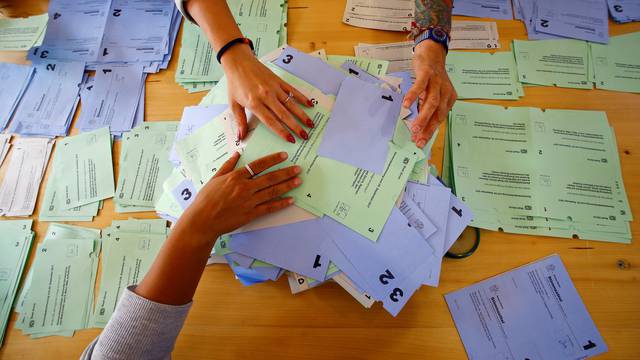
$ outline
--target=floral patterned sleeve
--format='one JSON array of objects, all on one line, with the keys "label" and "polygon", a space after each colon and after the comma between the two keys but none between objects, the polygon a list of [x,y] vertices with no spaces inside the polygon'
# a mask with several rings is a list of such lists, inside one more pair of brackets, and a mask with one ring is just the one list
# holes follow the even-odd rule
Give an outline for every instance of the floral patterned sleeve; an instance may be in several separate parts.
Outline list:
[{"label": "floral patterned sleeve", "polygon": [[428,27],[440,27],[448,33],[451,31],[451,16],[453,0],[415,0],[416,6],[416,29],[414,29],[414,35],[417,35]]}]

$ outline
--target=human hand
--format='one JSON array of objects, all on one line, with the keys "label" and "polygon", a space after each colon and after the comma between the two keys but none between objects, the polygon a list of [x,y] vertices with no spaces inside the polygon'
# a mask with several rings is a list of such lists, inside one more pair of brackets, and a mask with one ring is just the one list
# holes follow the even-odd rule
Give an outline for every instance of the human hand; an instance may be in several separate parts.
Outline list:
[{"label": "human hand", "polygon": [[445,118],[457,99],[457,94],[449,78],[445,68],[446,51],[442,45],[430,40],[426,40],[417,45],[414,52],[413,65],[416,76],[416,81],[405,97],[403,106],[408,108],[418,99],[420,99],[418,116],[413,122],[411,129],[412,133],[412,140],[422,149]]},{"label": "human hand", "polygon": [[228,80],[229,98],[229,103],[238,124],[239,134],[239,139],[243,139],[247,133],[247,120],[244,110],[245,106],[254,114],[268,127],[280,137],[294,144],[295,139],[290,130],[304,140],[309,138],[308,134],[296,119],[309,128],[315,126],[313,122],[297,104],[301,103],[308,107],[314,106],[312,102],[296,89],[282,80],[256,59],[247,46],[235,46],[225,53],[221,61]]},{"label": "human hand", "polygon": [[257,175],[286,160],[289,156],[284,152],[278,152],[250,162],[249,167],[257,174],[253,177],[245,167],[234,170],[240,157],[240,153],[235,153],[220,169],[216,174],[200,191],[193,202],[186,210],[177,225],[189,229],[189,233],[204,243],[215,241],[219,236],[232,231],[244,225],[261,216],[281,210],[293,204],[292,197],[279,198],[283,195],[301,184],[301,179],[297,176],[301,171],[300,166],[293,166],[274,171],[264,175]]}]

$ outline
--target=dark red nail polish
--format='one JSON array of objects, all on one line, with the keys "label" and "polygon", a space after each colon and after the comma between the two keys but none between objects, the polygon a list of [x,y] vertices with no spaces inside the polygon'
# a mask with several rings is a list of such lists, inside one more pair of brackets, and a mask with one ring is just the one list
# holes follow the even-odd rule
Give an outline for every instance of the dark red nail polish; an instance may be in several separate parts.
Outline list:
[{"label": "dark red nail polish", "polygon": [[314,106],[314,102],[313,104],[312,100],[307,100],[307,104],[309,107],[313,107]]},{"label": "dark red nail polish", "polygon": [[301,130],[300,135],[304,140],[308,140],[309,138],[308,134],[305,130]]},{"label": "dark red nail polish", "polygon": [[315,125],[312,120],[308,119],[307,118],[306,123],[309,128],[314,128],[315,126]]},{"label": "dark red nail polish", "polygon": [[294,139],[293,135],[289,134],[287,136],[287,141],[294,144],[296,143],[295,138]]}]

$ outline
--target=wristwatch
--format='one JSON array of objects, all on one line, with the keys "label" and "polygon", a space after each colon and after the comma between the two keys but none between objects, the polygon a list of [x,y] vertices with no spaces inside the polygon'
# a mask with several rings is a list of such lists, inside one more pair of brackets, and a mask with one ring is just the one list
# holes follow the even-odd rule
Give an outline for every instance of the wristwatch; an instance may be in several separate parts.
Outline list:
[{"label": "wristwatch", "polygon": [[445,49],[448,54],[448,52],[450,39],[448,34],[441,28],[437,27],[430,27],[425,31],[414,39],[414,50],[417,45],[426,40],[431,40],[442,45]]}]

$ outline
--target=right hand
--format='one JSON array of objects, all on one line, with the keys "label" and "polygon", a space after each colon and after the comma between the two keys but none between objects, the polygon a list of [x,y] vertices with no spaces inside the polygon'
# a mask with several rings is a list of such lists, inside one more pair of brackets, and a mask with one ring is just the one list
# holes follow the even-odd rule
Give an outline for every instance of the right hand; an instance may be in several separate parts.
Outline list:
[{"label": "right hand", "polygon": [[234,170],[241,155],[236,152],[224,164],[216,174],[200,191],[192,204],[188,207],[176,226],[184,227],[194,237],[198,237],[197,241],[208,243],[215,241],[219,236],[230,232],[244,225],[261,216],[281,210],[293,204],[293,198],[289,197],[281,198],[284,194],[297,187],[302,183],[298,175],[301,171],[300,166],[292,166],[271,172],[264,175],[259,174],[284,161],[289,157],[286,152],[275,153],[253,161],[249,165],[256,175],[253,178],[245,167]]},{"label": "right hand", "polygon": [[[284,140],[295,144],[295,137],[289,132],[291,131],[304,140],[308,140],[308,134],[300,124],[298,120],[307,127],[312,128],[314,123],[297,104],[301,103],[310,108],[314,104],[299,91],[281,79],[256,59],[247,45],[235,46],[228,50],[222,58],[222,64],[228,81],[229,103],[238,124],[239,132],[238,136],[239,140],[244,138],[248,131],[247,120],[244,108],[248,109],[260,119],[263,123]],[[290,93],[294,96],[286,101]]]}]

